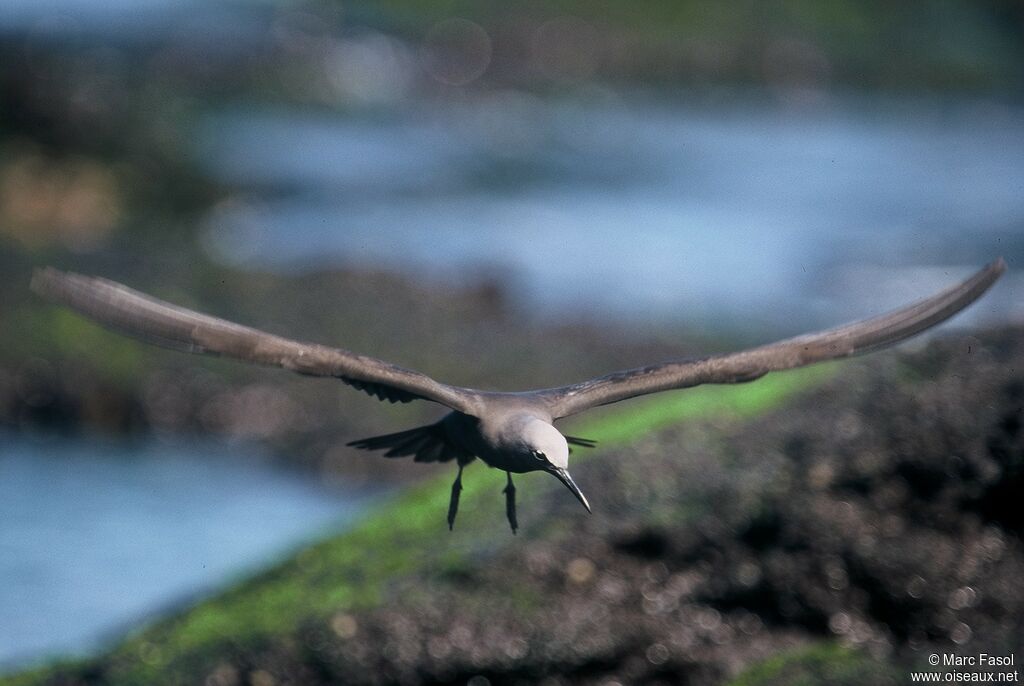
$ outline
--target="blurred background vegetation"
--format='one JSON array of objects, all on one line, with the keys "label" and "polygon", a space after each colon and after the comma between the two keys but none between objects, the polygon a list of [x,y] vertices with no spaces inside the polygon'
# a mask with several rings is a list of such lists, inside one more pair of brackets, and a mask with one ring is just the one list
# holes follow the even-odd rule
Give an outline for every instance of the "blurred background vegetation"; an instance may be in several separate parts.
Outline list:
[{"label": "blurred background vegetation", "polygon": [[[168,299],[270,330],[374,354],[458,384],[507,388],[551,385],[671,356],[722,349],[866,314],[918,297],[1002,253],[1012,266],[1024,257],[1024,114],[1024,4],[1016,0],[641,2],[261,2],[9,0],[0,8],[0,488],[5,497],[0,547],[0,666],[10,671],[53,655],[94,651],[167,608],[176,610],[318,537],[350,526],[382,492],[431,471],[352,453],[344,442],[432,419],[431,406],[383,407],[335,385],[142,347],[37,301],[26,288],[33,267],[47,264],[107,276]],[[342,598],[361,568],[410,571],[391,559],[352,562],[342,577],[276,587],[287,613],[249,598],[220,625],[201,613],[113,653],[122,672],[91,666],[29,679],[149,681],[173,664],[179,679],[223,684],[294,679],[311,667],[268,638],[274,669],[254,664],[255,648],[225,639],[247,621],[296,639],[320,605],[348,609],[406,597],[360,587],[375,603]],[[793,663],[765,663],[743,683],[773,683],[790,668],[854,683],[890,678],[889,652],[949,639],[958,622],[899,629],[887,640],[849,626],[885,624],[886,612],[865,617],[853,591],[851,604],[798,627],[751,607],[771,636],[741,660],[679,661],[701,643],[659,643],[671,622],[649,630],[654,644],[593,653],[613,673],[636,652],[648,678],[712,683],[793,648]],[[554,676],[573,660],[562,652],[523,670],[512,652],[497,662],[468,659],[452,672],[336,659],[385,681],[396,676],[439,682],[480,674],[496,682]],[[463,560],[501,560],[493,516],[427,568],[445,579],[472,578]],[[1011,271],[1001,287],[960,321],[971,326],[1014,324],[1022,317],[1020,281]],[[294,521],[244,549],[226,542],[250,518]],[[308,575],[353,544],[335,542],[284,569]],[[724,564],[724,556],[688,542],[671,567]],[[342,609],[328,612],[335,642],[362,619]],[[1003,545],[1019,551],[1019,521],[994,518]],[[398,546],[406,542],[357,532],[359,545]],[[584,549],[565,563],[619,562]],[[591,665],[566,678],[585,683],[603,673]],[[422,537],[442,533],[425,507]],[[976,521],[953,508],[940,514],[960,524]],[[133,463],[136,483],[111,485]],[[543,527],[525,532],[545,554]],[[202,471],[223,452],[224,472]],[[1010,631],[1015,600],[1002,599]],[[266,479],[239,485],[246,472]],[[478,588],[474,603],[494,600]]]}]

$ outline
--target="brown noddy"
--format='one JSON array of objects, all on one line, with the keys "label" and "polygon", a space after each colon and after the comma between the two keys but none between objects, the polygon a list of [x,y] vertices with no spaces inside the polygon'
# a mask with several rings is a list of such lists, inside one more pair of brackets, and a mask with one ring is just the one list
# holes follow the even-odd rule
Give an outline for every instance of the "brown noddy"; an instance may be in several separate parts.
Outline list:
[{"label": "brown noddy", "polygon": [[452,488],[447,524],[452,527],[457,510],[463,468],[475,458],[507,472],[506,514],[514,533],[517,525],[512,473],[546,471],[559,479],[590,512],[589,503],[568,472],[569,444],[591,448],[595,442],[561,434],[552,424],[557,420],[596,407],[647,394],[708,384],[728,384],[752,381],[768,373],[873,351],[900,341],[943,322],[979,298],[1005,271],[1005,262],[999,258],[964,281],[915,304],[854,323],[737,352],[694,359],[682,359],[614,373],[567,386],[522,392],[483,391],[440,383],[424,374],[346,350],[292,340],[166,303],[112,281],[47,268],[36,270],[30,287],[41,296],[71,308],[109,328],[155,344],[189,352],[220,355],[315,376],[333,377],[370,395],[394,403],[419,399],[437,402],[453,410],[437,423],[396,433],[355,441],[349,445],[368,450],[384,450],[387,457],[413,456],[419,462],[457,461],[458,474]]}]

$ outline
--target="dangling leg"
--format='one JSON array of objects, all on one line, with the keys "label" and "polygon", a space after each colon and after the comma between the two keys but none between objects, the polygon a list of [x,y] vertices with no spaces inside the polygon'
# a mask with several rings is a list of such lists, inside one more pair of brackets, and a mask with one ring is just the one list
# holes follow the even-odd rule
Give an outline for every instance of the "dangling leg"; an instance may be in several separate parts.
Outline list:
[{"label": "dangling leg", "polygon": [[463,465],[460,464],[458,468],[458,474],[452,486],[449,509],[447,519],[450,531],[452,530],[458,508],[460,493],[462,489],[461,480]]},{"label": "dangling leg", "polygon": [[516,514],[515,495],[515,489],[510,472],[507,472],[507,485],[503,492],[506,494],[506,514],[513,533],[516,534],[518,526]]}]

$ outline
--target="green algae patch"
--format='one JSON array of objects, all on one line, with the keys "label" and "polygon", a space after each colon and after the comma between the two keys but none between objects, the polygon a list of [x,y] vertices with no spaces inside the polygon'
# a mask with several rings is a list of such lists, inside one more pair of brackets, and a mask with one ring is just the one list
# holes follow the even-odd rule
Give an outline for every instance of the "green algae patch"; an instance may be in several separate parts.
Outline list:
[{"label": "green algae patch", "polygon": [[42,309],[25,306],[15,309],[6,316],[4,335],[0,333],[5,359],[30,359],[50,357],[66,360],[75,365],[85,365],[103,378],[121,386],[129,386],[143,371],[148,354],[135,341],[110,332],[70,311],[56,308]]},{"label": "green algae patch", "polygon": [[728,686],[860,686],[864,684],[886,685],[900,683],[898,670],[892,665],[877,660],[861,651],[831,642],[823,642],[809,647],[783,653],[772,657],[747,669],[735,679],[729,682]]}]

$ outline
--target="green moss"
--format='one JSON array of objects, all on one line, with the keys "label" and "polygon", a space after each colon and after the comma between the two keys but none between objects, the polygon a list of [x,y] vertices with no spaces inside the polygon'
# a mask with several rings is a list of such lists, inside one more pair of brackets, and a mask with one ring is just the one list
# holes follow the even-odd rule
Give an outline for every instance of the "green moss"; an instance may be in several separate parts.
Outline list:
[{"label": "green moss", "polygon": [[859,686],[863,684],[873,684],[877,686],[899,683],[899,672],[894,666],[877,660],[860,651],[830,642],[823,642],[810,647],[779,654],[747,669],[738,677],[730,682],[728,686]]},{"label": "green moss", "polygon": [[59,308],[26,306],[13,310],[9,316],[9,326],[0,335],[5,359],[21,360],[42,357],[83,364],[100,376],[114,383],[131,385],[143,370],[146,353],[135,341],[110,332],[68,310]]}]

